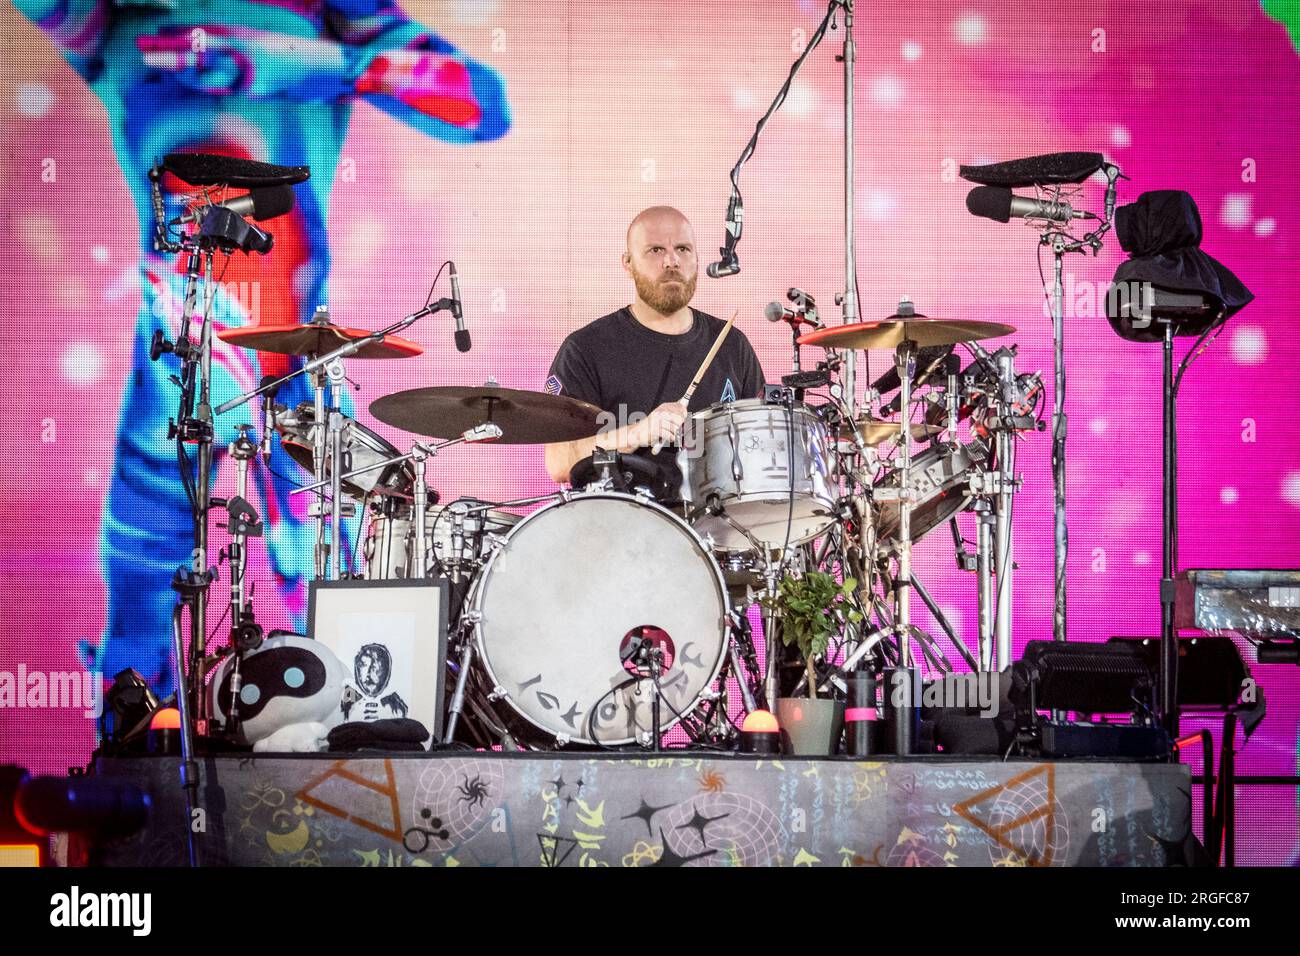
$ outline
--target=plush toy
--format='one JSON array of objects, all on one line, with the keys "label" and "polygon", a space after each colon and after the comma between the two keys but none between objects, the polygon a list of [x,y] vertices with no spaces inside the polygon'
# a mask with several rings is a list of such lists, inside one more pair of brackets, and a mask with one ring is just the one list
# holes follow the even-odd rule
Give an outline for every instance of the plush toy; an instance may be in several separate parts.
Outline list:
[{"label": "plush toy", "polygon": [[[326,749],[329,724],[336,723],[340,704],[348,690],[345,686],[347,671],[334,653],[316,641],[297,636],[277,636],[266,640],[259,649],[245,656],[241,666],[241,686],[237,716],[241,741],[252,745],[255,752],[313,752]],[[228,657],[219,667],[209,686],[212,713],[226,723],[229,719],[231,696],[228,677],[234,660]]]}]

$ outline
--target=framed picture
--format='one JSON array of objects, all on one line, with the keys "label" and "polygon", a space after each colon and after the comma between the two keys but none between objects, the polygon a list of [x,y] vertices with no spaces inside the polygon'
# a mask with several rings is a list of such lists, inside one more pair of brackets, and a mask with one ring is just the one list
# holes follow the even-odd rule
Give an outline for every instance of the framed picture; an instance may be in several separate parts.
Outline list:
[{"label": "framed picture", "polygon": [[333,651],[349,672],[347,683],[356,692],[342,702],[329,724],[405,717],[417,720],[438,740],[442,736],[449,584],[445,579],[405,580],[368,580],[311,581],[309,587],[308,635]]}]

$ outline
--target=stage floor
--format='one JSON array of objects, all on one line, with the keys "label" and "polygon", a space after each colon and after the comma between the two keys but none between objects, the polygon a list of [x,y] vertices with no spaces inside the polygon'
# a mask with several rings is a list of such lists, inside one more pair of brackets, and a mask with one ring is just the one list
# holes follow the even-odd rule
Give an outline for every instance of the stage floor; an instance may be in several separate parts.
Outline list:
[{"label": "stage floor", "polygon": [[[297,866],[1164,866],[1186,864],[1190,840],[1191,782],[1184,765],[1098,762],[977,761],[953,758],[850,760],[765,759],[727,755],[461,754],[227,756],[202,760],[198,833],[204,865]],[[150,825],[131,838],[96,849],[93,865],[184,866],[185,811],[176,758],[99,759],[94,772],[140,785],[155,801]]]}]

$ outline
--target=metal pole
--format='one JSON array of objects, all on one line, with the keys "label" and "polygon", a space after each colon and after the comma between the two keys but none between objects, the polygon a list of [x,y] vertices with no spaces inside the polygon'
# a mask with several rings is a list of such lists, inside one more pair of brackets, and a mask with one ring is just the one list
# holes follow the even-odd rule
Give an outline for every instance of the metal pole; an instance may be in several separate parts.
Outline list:
[{"label": "metal pole", "polygon": [[984,510],[976,510],[977,538],[977,566],[979,629],[979,658],[981,671],[990,671],[994,669],[994,606],[995,596],[992,569],[992,563],[995,518],[988,508],[988,504],[981,499],[980,504]]},{"label": "metal pole", "polygon": [[1162,513],[1162,577],[1160,585],[1161,611],[1161,634],[1160,663],[1158,675],[1159,701],[1162,721],[1172,741],[1178,738],[1179,717],[1177,704],[1178,660],[1177,634],[1174,621],[1177,521],[1176,411],[1173,376],[1173,323],[1167,322],[1164,329],[1162,382],[1163,390],[1163,479],[1164,489]]},{"label": "metal pole", "polygon": [[[844,76],[844,194],[845,270],[843,298],[843,323],[848,324],[857,323],[859,314],[856,283],[857,268],[855,234],[855,123],[854,90],[856,51],[853,35],[853,0],[844,2],[845,36],[842,55]],[[858,408],[856,378],[856,350],[848,349],[845,354],[842,375],[846,403],[852,419],[856,420]]]},{"label": "metal pole", "polygon": [[1053,321],[1054,404],[1052,458],[1054,489],[1054,579],[1055,591],[1053,625],[1054,640],[1063,641],[1067,639],[1067,609],[1066,568],[1068,548],[1068,533],[1066,521],[1066,486],[1065,459],[1067,428],[1067,420],[1064,409],[1065,377],[1063,346],[1063,290],[1062,275],[1065,246],[1063,237],[1056,235],[1051,238],[1054,257]]}]

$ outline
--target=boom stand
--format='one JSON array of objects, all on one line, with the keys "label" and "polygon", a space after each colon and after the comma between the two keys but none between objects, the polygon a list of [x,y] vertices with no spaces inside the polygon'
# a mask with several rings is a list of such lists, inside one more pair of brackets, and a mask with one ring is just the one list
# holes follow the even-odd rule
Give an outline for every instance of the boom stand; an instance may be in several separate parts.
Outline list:
[{"label": "boom stand", "polygon": [[1177,703],[1178,669],[1178,645],[1174,617],[1175,591],[1175,576],[1177,565],[1177,465],[1176,442],[1176,399],[1173,356],[1174,322],[1164,320],[1162,381],[1163,389],[1162,429],[1163,433],[1162,571],[1160,586],[1161,612],[1161,637],[1158,676],[1158,700],[1163,723],[1172,741],[1178,738],[1179,717]]}]

